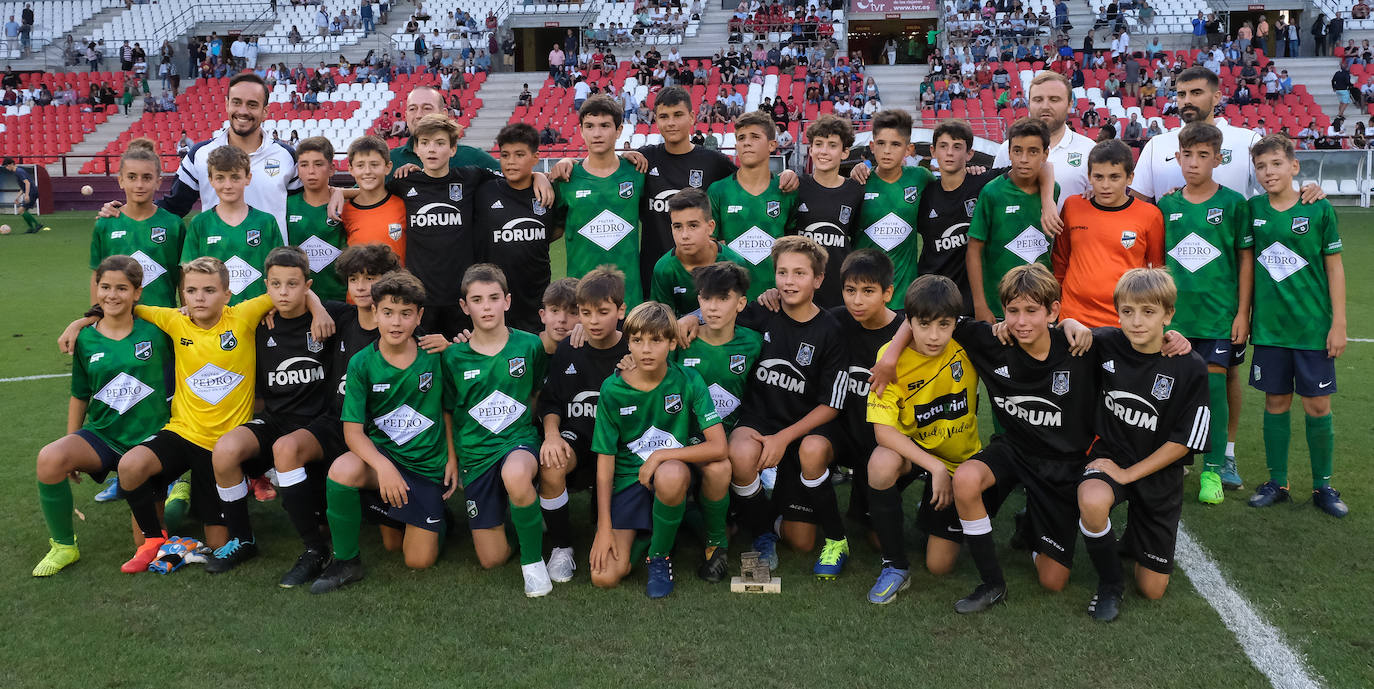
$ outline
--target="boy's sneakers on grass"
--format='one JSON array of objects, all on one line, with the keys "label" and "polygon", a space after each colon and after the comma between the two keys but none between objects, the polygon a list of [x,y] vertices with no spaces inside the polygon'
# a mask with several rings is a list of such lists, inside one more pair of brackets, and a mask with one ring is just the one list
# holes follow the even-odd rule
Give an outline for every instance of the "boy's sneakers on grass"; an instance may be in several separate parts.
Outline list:
[{"label": "boy's sneakers on grass", "polygon": [[1326,486],[1313,491],[1312,503],[1319,509],[1331,516],[1338,518],[1344,518],[1349,512],[1349,507],[1340,499],[1340,493],[1330,486]]},{"label": "boy's sneakers on grass", "polygon": [[1200,475],[1199,481],[1200,487],[1198,499],[1201,503],[1214,505],[1222,503],[1224,499],[1223,483],[1218,472],[1212,471],[1203,471]]},{"label": "boy's sneakers on grass", "polygon": [[292,588],[312,582],[321,575],[329,561],[329,557],[327,553],[310,549],[306,549],[298,558],[294,566],[282,578],[278,585],[283,588]]},{"label": "boy's sneakers on grass", "polygon": [[1260,485],[1249,499],[1248,504],[1252,507],[1267,507],[1278,503],[1289,502],[1290,496],[1288,488],[1279,486],[1274,481],[1266,481]]},{"label": "boy's sneakers on grass", "polygon": [[725,548],[714,546],[706,548],[705,559],[698,571],[698,577],[710,583],[720,583],[728,573],[728,555]]},{"label": "boy's sneakers on grass", "polygon": [[521,566],[524,579],[524,591],[526,596],[531,598],[544,596],[551,592],[553,588],[548,569],[544,561],[541,561]]},{"label": "boy's sneakers on grass", "polygon": [[257,502],[269,502],[277,499],[277,492],[268,477],[264,475],[250,480],[250,487]]},{"label": "boy's sneakers on grass", "polygon": [[553,548],[547,566],[548,577],[554,582],[559,583],[569,582],[573,578],[576,567],[573,548]]},{"label": "boy's sneakers on grass", "polygon": [[80,556],[75,541],[71,545],[61,544],[50,538],[50,550],[31,572],[34,577],[43,577],[52,576],[66,567],[78,561]]},{"label": "boy's sneakers on grass", "polygon": [[875,584],[868,593],[867,597],[869,602],[880,605],[892,602],[899,592],[909,587],[910,583],[910,571],[906,569],[899,569],[894,567],[884,566]]},{"label": "boy's sneakers on grass", "polygon": [[753,543],[753,550],[759,553],[759,559],[767,564],[770,570],[773,571],[777,569],[779,565],[779,560],[777,550],[777,535],[770,531],[756,537]]},{"label": "boy's sneakers on grass", "polygon": [[258,549],[254,541],[243,541],[236,538],[230,540],[223,546],[215,550],[212,556],[205,562],[205,568],[208,573],[215,574],[227,572],[239,565],[255,557],[258,553]]},{"label": "boy's sneakers on grass", "polygon": [[137,548],[133,557],[121,566],[121,571],[127,573],[135,573],[146,572],[150,563],[157,559],[160,547],[165,543],[167,538],[165,531],[161,537],[153,538],[146,538],[143,544]]},{"label": "boy's sneakers on grass", "polygon": [[648,579],[646,589],[647,596],[651,599],[659,599],[670,595],[675,587],[671,558],[667,556],[648,558],[647,565]]},{"label": "boy's sneakers on grass", "polygon": [[1112,622],[1119,616],[1123,596],[1121,591],[1111,588],[1100,588],[1090,601],[1087,609],[1088,613],[1094,620],[1102,622]]},{"label": "boy's sneakers on grass", "polygon": [[983,611],[1006,600],[1006,588],[1004,584],[990,585],[980,583],[968,596],[955,602],[955,611],[960,614],[969,614]]},{"label": "boy's sneakers on grass", "polygon": [[1227,455],[1222,469],[1219,473],[1222,486],[1226,490],[1236,490],[1243,487],[1243,482],[1237,470],[1236,460],[1235,456]]},{"label": "boy's sneakers on grass", "polygon": [[111,476],[107,481],[104,488],[94,496],[94,500],[99,503],[117,501],[120,497],[120,492],[117,476]]},{"label": "boy's sneakers on grass", "polygon": [[814,565],[813,572],[818,579],[827,580],[834,580],[841,572],[849,556],[849,547],[846,539],[836,540],[826,539],[820,555]]},{"label": "boy's sneakers on grass", "polygon": [[311,594],[320,594],[332,592],[350,583],[362,580],[364,576],[364,568],[359,556],[348,560],[341,560],[333,559],[323,572],[312,584],[310,590]]}]

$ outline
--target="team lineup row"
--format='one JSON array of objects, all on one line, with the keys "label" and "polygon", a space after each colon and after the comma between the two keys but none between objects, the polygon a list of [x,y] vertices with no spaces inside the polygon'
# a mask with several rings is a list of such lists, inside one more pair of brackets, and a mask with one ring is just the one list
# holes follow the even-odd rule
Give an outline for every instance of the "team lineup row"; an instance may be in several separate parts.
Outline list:
[{"label": "team lineup row", "polygon": [[[189,314],[141,306],[134,312],[178,339],[176,386],[168,428],[140,446],[106,448],[120,467],[120,480],[146,541],[129,565],[134,571],[148,567],[163,536],[149,485],[192,469],[193,503],[205,523],[228,529],[207,539],[219,547],[206,566],[223,572],[257,551],[247,520],[243,468],[259,471],[275,461],[286,507],[308,548],[284,583],[303,583],[323,571],[314,588],[328,590],[362,575],[356,548],[358,516],[365,502],[394,525],[408,524],[403,547],[410,565],[431,564],[444,523],[442,500],[461,478],[479,560],[491,567],[511,554],[501,526],[508,501],[530,595],[548,593],[550,579],[570,578],[574,564],[566,534],[566,484],[578,466],[597,473],[600,517],[590,562],[594,582],[610,586],[628,571],[635,533],[649,531],[650,596],[671,591],[671,548],[688,485],[697,485],[710,541],[701,573],[709,579],[723,577],[725,522],[732,491],[736,523],[772,561],[775,511],[783,518],[781,535],[793,545],[809,551],[818,528],[826,538],[815,569],[819,576],[836,576],[847,558],[848,548],[827,470],[836,458],[867,470],[869,491],[855,490],[856,497],[871,499],[872,526],[884,544],[885,568],[870,598],[885,603],[909,580],[898,537],[892,553],[891,509],[895,501],[900,536],[900,500],[895,491],[901,477],[924,470],[931,474],[919,524],[944,523],[949,535],[959,530],[978,565],[984,583],[958,607],[967,612],[997,602],[1004,590],[987,535],[986,508],[999,504],[1003,489],[1018,482],[1027,485],[1032,535],[1042,582],[1052,589],[1065,581],[1078,528],[1084,531],[1091,555],[1096,539],[1111,539],[1111,531],[1087,518],[1100,510],[1103,523],[1114,499],[1131,496],[1132,526],[1127,536],[1143,567],[1137,578],[1146,594],[1162,594],[1172,556],[1172,535],[1182,491],[1182,465],[1191,452],[1208,450],[1205,476],[1221,463],[1215,435],[1216,373],[1190,355],[1172,362],[1156,357],[1128,364],[1130,351],[1154,355],[1164,340],[1163,324],[1169,317],[1221,373],[1222,405],[1230,348],[1219,362],[1210,352],[1247,334],[1201,332],[1220,323],[1245,326],[1256,349],[1251,381],[1274,397],[1292,393],[1294,378],[1310,416],[1330,422],[1328,393],[1334,390],[1333,346],[1344,347],[1343,292],[1336,296],[1339,242],[1329,204],[1300,204],[1290,185],[1297,164],[1286,141],[1265,139],[1253,152],[1267,195],[1233,199],[1212,180],[1211,171],[1220,161],[1221,131],[1201,121],[1180,132],[1184,188],[1159,200],[1169,214],[1125,194],[1133,168],[1130,155],[1107,143],[1095,148],[1086,161],[1092,177],[1093,199],[1067,198],[1057,237],[1052,205],[1054,186],[1043,182],[1050,130],[1036,119],[1018,122],[1008,133],[1009,171],[984,175],[971,198],[954,204],[968,224],[943,233],[943,239],[957,238],[960,250],[939,258],[940,241],[928,241],[918,257],[917,215],[938,218],[946,208],[932,205],[966,187],[973,177],[964,171],[973,135],[953,121],[936,132],[934,149],[942,174],[936,183],[926,170],[901,167],[909,144],[910,118],[895,110],[874,122],[875,169],[863,185],[838,178],[837,169],[853,139],[846,122],[824,119],[809,131],[817,173],[800,181],[823,190],[789,197],[766,170],[772,122],[737,122],[741,168],[710,185],[701,170],[689,168],[681,175],[691,187],[708,187],[708,192],[684,191],[667,202],[674,246],[655,261],[649,293],[662,299],[630,313],[622,334],[614,328],[627,306],[644,297],[644,285],[631,277],[641,272],[644,249],[623,252],[626,236],[638,237],[639,188],[667,165],[655,165],[635,179],[634,162],[617,159],[612,148],[618,115],[613,103],[593,99],[583,106],[582,121],[591,154],[569,172],[555,169],[553,189],[537,187],[538,178],[511,173],[505,162],[524,147],[519,128],[508,128],[500,141],[505,178],[475,179],[471,170],[450,170],[448,162],[457,141],[443,117],[425,118],[416,132],[416,149],[425,169],[386,181],[388,192],[404,199],[408,218],[400,237],[412,275],[396,275],[369,291],[365,283],[391,270],[379,262],[352,273],[366,255],[380,262],[380,248],[364,244],[342,251],[336,228],[333,261],[317,262],[322,254],[287,232],[306,251],[280,250],[256,263],[237,254],[272,242],[281,232],[243,228],[253,210],[241,202],[250,167],[228,147],[211,152],[209,169],[221,202],[192,221],[180,254],[216,256],[223,265],[199,257],[185,263],[181,289]],[[337,403],[343,429],[331,431],[317,424],[319,412],[303,414],[289,404],[273,410],[271,386],[320,382],[326,375],[266,367],[268,349],[287,353],[283,341],[296,341],[309,352],[334,351],[334,340],[324,340],[326,313],[370,325],[378,344],[349,347],[346,326],[338,327],[340,353],[367,352],[329,367],[336,378],[353,380]],[[944,322],[944,342],[921,356],[932,358],[958,351],[962,357],[937,369],[965,388],[926,399],[936,388],[924,382],[890,401],[894,415],[882,417],[883,396],[867,399],[866,379],[881,346],[908,320],[917,337],[913,343],[889,348],[890,359],[873,370],[903,370],[897,353],[922,355],[921,331]],[[501,267],[481,263],[455,276],[456,257],[502,263],[510,248],[495,245],[538,236],[544,240],[544,285],[547,281],[547,242],[567,228],[570,274],[585,276],[572,301],[565,282],[541,288],[533,311],[519,308],[521,287],[541,276],[524,259],[503,266],[518,278],[508,288]],[[108,471],[112,461],[93,441],[67,438],[60,442],[85,455],[88,464],[46,474],[60,479],[47,483],[40,457],[40,493],[51,493],[42,500],[54,540],[49,559],[61,560],[60,545],[76,550],[70,532],[70,490],[62,477],[70,470]],[[1064,283],[1064,313],[1094,327],[1149,315],[1159,322],[1121,333],[1098,332],[1098,352],[1121,350],[1088,366],[1089,357],[1067,358],[1067,340],[1047,328],[1060,309],[1059,282]],[[551,190],[555,198],[550,232],[478,222],[465,227],[463,217],[480,217],[484,204],[494,208],[504,200],[482,191],[490,185],[525,192],[521,206],[542,217]],[[560,370],[574,374],[591,368],[600,373],[582,392],[598,391],[602,401],[590,408],[620,412],[596,414],[593,425],[578,430],[572,420],[588,411],[586,395],[561,410],[531,418],[531,405],[544,409]],[[95,245],[119,223],[150,246],[168,243],[167,226],[132,229],[135,218],[154,216],[150,188],[140,200],[129,183],[124,216],[98,223]],[[1330,342],[1295,341],[1272,321],[1296,302],[1330,325]],[[1005,432],[980,452],[973,415],[977,376],[982,376],[992,398],[994,415]],[[99,270],[94,288],[107,312],[94,328],[82,329],[77,341],[112,320],[105,277],[123,273],[127,286],[150,285],[140,247],[137,264]],[[1193,370],[1159,372],[1141,391],[1096,399],[1122,368],[1130,374],[1193,362]],[[324,273],[332,263],[355,306],[323,303],[304,290],[307,281]],[[624,374],[612,375],[621,356],[606,356],[609,367],[571,361],[564,369],[559,353],[600,352],[618,343],[628,345],[631,363]],[[863,228],[840,235],[866,237],[877,249],[853,252],[821,249],[823,225]],[[312,150],[302,144],[297,165],[310,207],[323,216],[329,186],[312,183],[307,171]],[[1093,608],[1114,611],[1120,600],[1119,576],[1110,576],[1109,558],[1093,558],[1106,583]],[[956,320],[971,313],[1003,315],[1015,345],[993,344],[990,327]],[[255,377],[271,416],[239,429],[244,413],[220,414],[246,397],[248,405],[235,412],[251,412]],[[1200,390],[1203,401],[1190,418],[1168,427],[1158,413]],[[694,347],[723,348],[732,343],[744,350],[721,359],[722,376],[708,375],[701,366],[710,356],[688,356]],[[1111,289],[1131,266],[1168,266],[1172,280],[1159,271],[1140,273],[1124,300]],[[1140,424],[1153,434],[1113,446],[1107,427],[1118,422]],[[505,328],[505,304],[509,304],[512,325],[521,317],[543,321],[539,339]],[[566,336],[573,301],[581,318],[582,348],[556,344]],[[277,299],[277,322],[259,329],[255,354],[237,343],[255,337],[252,328]],[[1105,475],[1079,485],[1094,434],[1112,453],[1093,459],[1089,475]],[[100,393],[73,385],[73,404],[92,405],[84,414],[94,420]],[[770,504],[758,480],[761,469],[778,466],[778,481]],[[327,513],[334,557],[327,570],[319,513]],[[545,356],[551,354],[549,381],[537,402],[531,399]],[[311,481],[310,461],[338,455],[325,477]],[[438,450],[417,461],[399,450],[414,441]],[[401,391],[425,393],[426,412],[406,402],[394,405]],[[828,313],[820,307],[828,281],[843,303]],[[763,333],[754,364],[740,333]],[[1271,498],[1286,497],[1286,476],[1280,482],[1271,460]],[[452,412],[454,443],[443,453],[444,411]],[[540,541],[545,523],[555,548],[545,566]],[[796,222],[798,214],[824,212],[829,204],[830,222]],[[214,361],[229,352],[249,353],[234,369]],[[366,140],[349,148],[354,168],[368,153]],[[1244,253],[1260,238],[1275,240],[1255,259]],[[412,335],[416,328],[439,334],[418,348]],[[928,564],[943,552],[951,566],[958,542],[952,549],[928,549]],[[239,300],[259,280],[270,296]],[[321,322],[317,332],[302,339],[309,311]],[[884,425],[901,430],[904,441],[884,442]],[[1049,423],[1082,425],[1074,432],[1045,432]],[[1059,281],[1047,271],[1018,267],[1035,261],[1053,265]],[[471,338],[449,346],[449,336],[471,326]],[[957,437],[964,447],[944,454],[938,446]],[[272,333],[289,321],[296,329],[296,338]],[[380,490],[378,500],[360,500],[359,488]],[[1218,278],[1236,286],[1230,297],[1216,287]],[[1138,343],[1134,336],[1153,331],[1158,324],[1158,338]],[[53,527],[66,504],[66,533]],[[1150,409],[1123,407],[1125,398],[1143,401]],[[668,419],[635,418],[638,412],[675,415]],[[625,278],[595,268],[603,263],[616,266]],[[384,378],[399,371],[413,376],[414,382]],[[1325,415],[1313,414],[1312,401],[1327,403]],[[849,322],[862,337],[838,335]],[[607,406],[617,395],[640,403]],[[841,194],[849,188],[859,191],[851,206]],[[947,278],[913,280],[918,270]],[[744,305],[751,297],[780,311]],[[856,355],[854,342],[879,343]],[[819,432],[828,423],[847,429],[842,433]],[[887,303],[903,308],[908,318],[898,319]],[[1064,326],[1077,338],[1085,337],[1071,321]],[[735,313],[757,331],[734,325]],[[1108,417],[1087,425],[1094,409]],[[1015,394],[998,392],[1012,384],[1024,387]],[[670,357],[668,350],[679,340],[685,348]],[[158,395],[146,392],[127,409]],[[672,392],[651,400],[671,380]],[[544,441],[539,443],[534,423],[544,426]],[[1329,482],[1330,452],[1327,448],[1324,479]],[[221,429],[209,437],[196,435],[212,426]],[[738,378],[734,391],[719,376]],[[981,496],[990,489],[993,504],[984,506]],[[428,370],[416,370],[416,363],[433,359]],[[609,139],[596,137],[598,126],[610,132]],[[137,168],[136,151],[123,162]],[[1314,446],[1314,474],[1322,469]],[[534,507],[536,475],[541,507]],[[587,304],[582,298],[583,289],[595,291]],[[357,172],[361,196],[369,189]],[[1284,250],[1299,258],[1303,265],[1287,260]],[[662,428],[689,418],[686,427]],[[381,155],[376,180],[386,172]],[[595,325],[597,311],[610,325]],[[779,239],[790,230],[803,237]],[[666,365],[675,355],[683,367]],[[730,311],[728,328],[719,322]],[[429,200],[436,190],[445,200]],[[1178,281],[1176,312],[1173,282]],[[438,204],[449,208],[434,216]]]}]

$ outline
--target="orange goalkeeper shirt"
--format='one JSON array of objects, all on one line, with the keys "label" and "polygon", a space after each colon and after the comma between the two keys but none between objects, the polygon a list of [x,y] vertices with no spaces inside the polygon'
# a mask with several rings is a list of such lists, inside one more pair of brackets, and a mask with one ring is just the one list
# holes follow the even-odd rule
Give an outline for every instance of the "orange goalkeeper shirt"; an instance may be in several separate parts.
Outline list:
[{"label": "orange goalkeeper shirt", "polygon": [[389,193],[384,201],[374,205],[362,206],[351,200],[345,203],[341,218],[349,246],[372,243],[383,243],[391,247],[404,265],[405,259],[405,234],[407,219],[407,213],[403,199]]},{"label": "orange goalkeeper shirt", "polygon": [[1132,268],[1164,265],[1164,226],[1162,214],[1155,205],[1129,196],[1126,205],[1110,209],[1076,195],[1066,199],[1063,211],[1064,231],[1055,239],[1052,255],[1053,270],[1062,287],[1061,318],[1074,318],[1089,327],[1114,326],[1119,323],[1113,300],[1115,286],[1122,275]]}]

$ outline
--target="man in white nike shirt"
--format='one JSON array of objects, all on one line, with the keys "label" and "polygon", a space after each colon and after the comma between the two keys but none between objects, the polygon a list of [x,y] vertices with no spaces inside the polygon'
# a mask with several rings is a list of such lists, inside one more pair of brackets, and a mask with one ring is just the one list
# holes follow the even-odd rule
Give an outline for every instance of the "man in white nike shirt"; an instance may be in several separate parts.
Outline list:
[{"label": "man in white nike shirt", "polygon": [[[1045,70],[1037,73],[1031,81],[1029,89],[1029,114],[1042,120],[1050,130],[1050,146],[1047,161],[1052,164],[1055,181],[1060,186],[1059,205],[1061,209],[1066,198],[1083,192],[1088,186],[1088,155],[1095,143],[1092,139],[1070,130],[1066,123],[1073,102],[1070,82],[1062,75],[1052,71]],[[1007,141],[1000,145],[992,167],[1001,168],[1010,166]]]}]

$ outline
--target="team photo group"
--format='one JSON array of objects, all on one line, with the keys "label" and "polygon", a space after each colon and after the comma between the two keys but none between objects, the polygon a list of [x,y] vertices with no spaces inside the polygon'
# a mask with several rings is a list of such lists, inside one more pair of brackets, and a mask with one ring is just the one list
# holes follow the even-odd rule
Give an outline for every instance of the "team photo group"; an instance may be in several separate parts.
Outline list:
[{"label": "team photo group", "polygon": [[[1166,595],[1184,501],[1246,500],[1257,509],[1289,501],[1292,396],[1300,398],[1314,507],[1338,519],[1349,511],[1333,484],[1335,361],[1346,348],[1345,280],[1336,215],[1318,186],[1294,184],[1301,166],[1286,135],[1261,135],[1218,119],[1218,75],[1198,65],[1176,77],[1181,128],[1151,138],[1137,157],[1119,138],[1095,142],[1067,126],[1073,101],[1067,78],[1045,70],[1029,81],[1029,116],[1011,123],[991,167],[972,165],[976,135],[967,121],[945,118],[932,129],[928,166],[916,164],[912,115],[886,108],[865,121],[866,156],[850,170],[855,124],[831,114],[806,124],[806,174],[774,170],[779,136],[771,115],[747,111],[734,119],[734,157],[691,143],[700,105],[680,86],[655,91],[650,107],[663,143],[617,151],[624,112],[618,99],[592,95],[576,111],[586,157],[540,168],[540,122],[507,124],[496,137],[497,158],[464,144],[438,90],[418,86],[405,101],[410,140],[392,150],[383,138],[278,140],[264,133],[269,87],[250,71],[228,81],[225,128],[181,157],[170,192],[158,193],[165,171],[153,140],[134,139],[117,163],[122,198],[102,208],[90,241],[90,311],[76,314],[57,344],[73,357],[67,433],[37,455],[37,493],[50,544],[32,575],[53,576],[80,560],[71,483],[90,476],[131,511],[134,552],[121,571],[170,573],[192,562],[217,575],[239,568],[279,568],[280,586],[324,594],[365,582],[369,527],[414,570],[433,567],[446,546],[492,570],[517,557],[529,598],[582,578],[609,589],[642,569],[648,598],[669,597],[685,567],[709,583],[729,579],[731,542],[774,571],[782,558],[812,560],[815,577],[876,576],[867,601],[886,605],[923,577],[953,576],[964,551],[977,572],[953,610],[970,615],[1007,600],[993,520],[1007,521],[1045,590],[1064,590],[1080,547],[1099,582],[1085,609],[1094,620],[1116,620],[1129,587],[1148,600]],[[249,504],[277,495],[293,531],[255,532]],[[259,556],[259,538],[300,541],[295,563]],[[1263,457],[1235,457],[1236,436],[1262,434]],[[1240,406],[1244,384],[1263,392],[1263,410]],[[570,510],[569,493],[590,490],[592,511]],[[336,153],[345,157],[350,183],[333,183]],[[80,539],[125,539],[125,533],[81,533]],[[908,552],[913,525],[925,548]]]}]

